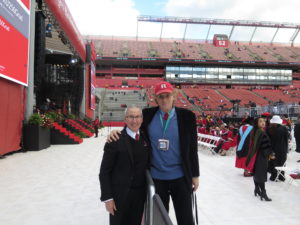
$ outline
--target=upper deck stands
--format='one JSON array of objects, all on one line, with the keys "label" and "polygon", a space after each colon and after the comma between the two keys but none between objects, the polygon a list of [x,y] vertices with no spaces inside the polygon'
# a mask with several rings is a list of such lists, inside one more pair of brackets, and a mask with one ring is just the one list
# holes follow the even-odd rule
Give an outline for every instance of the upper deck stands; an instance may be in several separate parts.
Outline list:
[{"label": "upper deck stands", "polygon": [[249,61],[261,61],[284,62],[294,62],[300,60],[300,48],[296,47],[276,46],[272,46],[264,44],[256,44],[251,45],[245,44],[229,44],[228,48],[217,47],[210,43],[180,42],[176,41],[170,42],[149,41],[117,40],[106,40],[94,40],[97,52],[99,56],[110,57],[136,57],[147,58],[151,57],[162,58],[175,58],[198,59],[232,60]]},{"label": "upper deck stands", "polygon": [[232,53],[236,58],[236,60],[239,60],[243,59],[245,61],[252,61],[254,60],[253,57],[250,56],[248,51],[244,46],[236,45],[229,45],[229,53]]}]

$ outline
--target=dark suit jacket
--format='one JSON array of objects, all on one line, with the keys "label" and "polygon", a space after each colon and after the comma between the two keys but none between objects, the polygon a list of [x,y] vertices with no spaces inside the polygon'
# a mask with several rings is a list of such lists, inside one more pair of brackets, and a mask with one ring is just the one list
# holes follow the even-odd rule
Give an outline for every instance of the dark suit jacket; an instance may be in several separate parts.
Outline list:
[{"label": "dark suit jacket", "polygon": [[297,122],[294,127],[294,136],[297,142],[299,142],[300,138],[300,122]]},{"label": "dark suit jacket", "polygon": [[[197,177],[201,174],[199,172],[198,149],[197,135],[196,122],[196,118],[194,113],[186,109],[175,107],[175,111],[177,116],[178,126],[180,141],[180,149],[183,165],[183,169],[187,183],[191,189],[192,177]],[[143,122],[141,128],[142,130],[147,136],[149,139],[148,129],[147,129],[155,114],[159,109],[157,106],[152,108],[147,108],[143,110]]]},{"label": "dark suit jacket", "polygon": [[[120,137],[118,141],[113,142],[105,144],[104,149],[104,153],[101,165],[99,177],[101,190],[101,201],[104,201],[113,198],[119,211],[122,207],[122,203],[125,200],[131,185],[133,179],[134,171],[133,150],[132,152],[130,141],[125,129],[123,129]],[[145,141],[146,148],[149,160],[150,148],[145,136],[141,131],[141,136]],[[149,163],[146,165],[148,167]]]}]

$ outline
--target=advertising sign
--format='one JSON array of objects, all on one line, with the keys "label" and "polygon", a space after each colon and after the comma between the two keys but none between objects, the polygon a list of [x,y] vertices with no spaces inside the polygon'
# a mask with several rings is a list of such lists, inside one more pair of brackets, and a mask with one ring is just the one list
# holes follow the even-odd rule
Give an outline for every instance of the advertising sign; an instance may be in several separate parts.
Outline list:
[{"label": "advertising sign", "polygon": [[2,77],[17,83],[27,86],[28,84],[29,51],[30,19],[30,0],[0,0],[0,77]]}]

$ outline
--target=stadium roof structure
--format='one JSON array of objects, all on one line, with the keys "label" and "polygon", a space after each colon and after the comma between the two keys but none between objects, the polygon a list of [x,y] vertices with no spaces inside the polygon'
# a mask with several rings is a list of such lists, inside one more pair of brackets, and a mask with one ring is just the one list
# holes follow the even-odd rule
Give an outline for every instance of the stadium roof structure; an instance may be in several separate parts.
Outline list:
[{"label": "stadium roof structure", "polygon": [[[186,40],[195,39],[208,41],[214,34],[212,28],[220,26],[228,28],[223,30],[223,32],[216,32],[219,34],[227,34],[230,41],[240,41],[252,43],[253,42],[261,42],[273,44],[273,43],[289,43],[292,47],[296,43],[298,37],[300,42],[299,34],[300,28],[300,23],[286,23],[263,21],[241,20],[213,19],[178,17],[162,17],[141,15],[137,19],[137,24],[136,39],[139,39],[141,27],[141,23],[152,23],[161,24],[158,39],[164,39],[164,29],[167,24],[176,24],[182,27],[177,30],[181,30],[181,36],[177,39]],[[193,32],[194,29],[188,28],[196,25],[196,26],[202,26],[206,26],[207,32]],[[284,39],[283,40],[275,42],[275,40],[279,36]],[[248,28],[248,30],[237,30],[240,28]],[[258,29],[259,29],[262,34],[258,34]],[[190,35],[188,34],[188,30],[190,30]],[[278,34],[281,32],[281,35]]]}]

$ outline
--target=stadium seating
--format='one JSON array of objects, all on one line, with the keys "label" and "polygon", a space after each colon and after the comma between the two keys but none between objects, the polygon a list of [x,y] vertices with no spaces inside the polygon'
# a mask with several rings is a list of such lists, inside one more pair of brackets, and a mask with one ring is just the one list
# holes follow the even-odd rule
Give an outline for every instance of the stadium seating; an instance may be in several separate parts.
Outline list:
[{"label": "stadium seating", "polygon": [[[254,44],[239,43],[229,44],[228,48],[216,47],[212,43],[198,42],[193,42],[185,41],[187,42],[173,41],[152,41],[120,40],[112,40],[99,39],[95,40],[96,52],[105,57],[128,57],[147,58],[151,57],[164,58],[172,58],[201,59],[231,60],[250,61],[255,61],[290,62],[299,61],[300,55],[300,48],[296,47],[279,46],[272,46],[264,43]],[[175,52],[180,52],[178,57]]]},{"label": "stadium seating", "polygon": [[252,92],[248,90],[242,89],[220,89],[219,91],[225,96],[230,99],[233,100],[237,99],[241,100],[240,105],[240,106],[244,106],[248,104],[249,104],[250,101],[256,103],[256,105],[261,105],[259,106],[267,105],[268,103],[268,101],[256,95]]},{"label": "stadium seating", "polygon": [[298,81],[294,80],[296,81],[293,81],[293,86],[296,88],[300,88],[300,80]]},{"label": "stadium seating", "polygon": [[[228,60],[241,61],[295,62],[300,60],[300,48],[296,47],[289,47],[282,45],[272,45],[264,43],[245,43],[233,42],[226,48],[214,46],[211,42],[195,41],[182,41],[166,40],[162,41],[152,40],[127,40],[117,39],[111,40],[99,39],[94,41],[98,55],[105,57],[148,58],[156,58],[169,59],[173,58],[194,59]],[[228,89],[228,85],[217,84],[191,85],[182,83],[175,104],[176,106],[190,109],[198,114],[205,110],[208,114],[216,112],[220,114],[220,108],[223,112],[231,110],[232,106],[231,100],[240,99],[240,107],[248,107],[250,102],[255,102],[257,106],[266,106],[270,103],[281,101],[287,103],[298,103],[300,98],[300,81],[294,80],[293,85],[287,86],[281,86],[276,90],[270,90],[270,86],[232,85],[232,89]],[[100,75],[96,79],[96,88],[106,88],[105,96],[102,107],[103,108],[102,115],[105,121],[120,121],[123,116],[123,103],[137,103],[144,107],[149,106],[156,106],[153,94],[155,85],[164,79],[164,70],[161,65],[159,69],[143,68],[112,68],[107,71],[99,67],[97,71]],[[121,98],[116,103],[110,99],[113,91],[136,91],[144,96],[142,102],[135,97]],[[293,72],[293,78],[300,79],[300,73]],[[127,74],[131,74],[131,77],[117,77],[116,74],[119,76]]]},{"label": "stadium seating", "polygon": [[135,105],[139,107],[144,108],[146,107],[146,98],[144,98],[145,92],[144,90],[129,90],[118,88],[120,89],[102,89],[100,95],[104,97],[101,103],[101,117],[103,121],[123,121],[124,117],[124,111],[126,107],[131,105]]},{"label": "stadium seating", "polygon": [[287,103],[292,103],[297,102],[300,100],[287,94],[284,94],[283,91],[279,90],[272,90],[256,89],[252,91],[254,92],[261,96],[266,98],[267,100],[271,100],[273,102],[277,102],[281,100],[282,102]]},{"label": "stadium seating", "polygon": [[253,61],[253,59],[249,54],[249,53],[246,48],[242,47],[244,46],[236,45],[229,45],[229,52],[230,52],[235,56],[237,57],[237,60],[239,60],[243,59],[245,61]]},{"label": "stadium seating", "polygon": [[[163,80],[163,78],[157,78],[153,79],[149,78],[129,79],[118,77],[114,78],[96,78],[96,87],[99,88],[128,88],[133,87],[138,88],[136,87],[145,88],[151,88],[155,86],[155,84]],[[126,81],[128,85],[122,85],[122,81]]]},{"label": "stadium seating", "polygon": [[182,89],[189,98],[193,99],[194,103],[194,104],[199,106],[204,110],[209,110],[214,109],[212,110],[219,109],[220,104],[221,105],[225,105],[225,108],[229,108],[231,107],[231,103],[223,96],[218,93],[213,89],[209,89],[207,88],[204,89],[200,88],[191,88],[185,87],[187,88],[182,88]]}]

